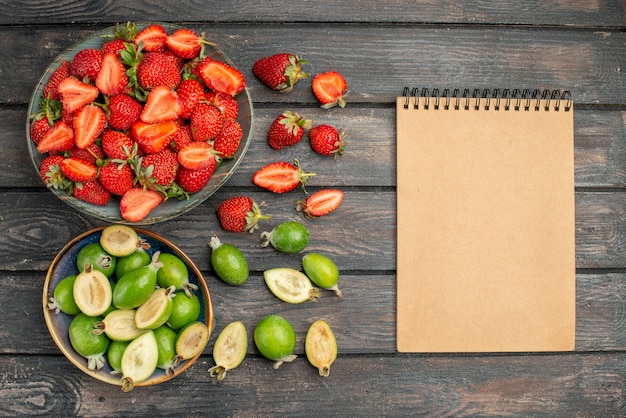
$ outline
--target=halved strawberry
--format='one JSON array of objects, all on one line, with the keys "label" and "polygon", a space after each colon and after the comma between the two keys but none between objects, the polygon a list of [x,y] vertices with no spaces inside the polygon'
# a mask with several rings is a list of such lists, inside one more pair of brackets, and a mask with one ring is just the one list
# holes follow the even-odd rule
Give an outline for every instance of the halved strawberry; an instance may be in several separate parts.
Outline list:
[{"label": "halved strawberry", "polygon": [[203,44],[207,43],[203,36],[190,29],[178,29],[168,36],[166,40],[166,45],[168,49],[178,56],[184,59],[191,59],[195,58],[200,54]]},{"label": "halved strawberry", "polygon": [[163,202],[163,198],[159,193],[149,189],[144,189],[141,187],[137,187],[129,190],[123,195],[120,201],[120,211],[122,218],[130,222],[138,222],[146,218],[153,209]]},{"label": "halved strawberry", "polygon": [[348,93],[346,80],[339,72],[333,71],[328,71],[315,76],[312,81],[312,89],[315,96],[322,105],[322,108],[327,109],[336,106],[345,107],[346,103],[346,97]]},{"label": "halved strawberry", "polygon": [[178,153],[178,162],[184,167],[191,170],[199,170],[211,165],[216,158],[216,154],[212,146],[207,142],[201,141],[197,141],[189,144],[182,148]]},{"label": "halved strawberry", "polygon": [[306,217],[316,217],[323,216],[335,210],[341,203],[344,197],[343,191],[335,189],[324,189],[314,193],[307,198],[296,202],[296,210],[302,211]]},{"label": "halved strawberry", "polygon": [[55,152],[68,151],[74,147],[74,133],[72,127],[63,121],[57,121],[52,127],[48,129],[37,145],[37,149],[40,153]]},{"label": "halved strawberry", "polygon": [[154,123],[169,120],[176,120],[180,115],[182,111],[182,107],[175,92],[171,88],[161,85],[153,88],[148,95],[146,102],[140,115],[140,119],[144,122],[149,123]]},{"label": "halved strawberry", "polygon": [[75,182],[84,182],[94,180],[97,174],[97,169],[95,165],[91,163],[75,157],[67,157],[60,164],[61,172],[69,179]]},{"label": "halved strawberry", "polygon": [[74,140],[77,147],[81,149],[85,149],[95,142],[106,126],[106,115],[103,109],[95,105],[90,105],[83,106],[83,107],[75,113],[72,121],[74,132]]},{"label": "halved strawberry", "polygon": [[134,42],[136,46],[143,44],[142,49],[144,51],[164,51],[166,47],[167,34],[164,28],[158,24],[152,24],[139,31],[135,37]]},{"label": "halved strawberry", "polygon": [[118,58],[114,53],[107,53],[103,56],[101,68],[96,78],[95,83],[96,87],[105,95],[112,96],[124,93],[128,90],[128,78],[126,74],[126,69]]},{"label": "halved strawberry", "polygon": [[138,144],[140,149],[145,153],[155,153],[160,151],[168,145],[178,130],[178,126],[176,122],[170,120],[151,124],[140,121],[136,121],[131,128],[131,136]]},{"label": "halved strawberry", "polygon": [[244,75],[237,69],[220,61],[215,60],[209,57],[205,57],[197,66],[197,71],[201,79],[208,88],[215,91],[220,92],[234,96],[240,93],[245,88],[246,82]]},{"label": "halved strawberry", "polygon": [[300,168],[297,160],[292,164],[287,162],[281,161],[274,162],[267,165],[262,168],[255,173],[252,178],[253,183],[260,187],[267,189],[275,193],[284,193],[292,190],[301,185],[303,189],[309,177],[317,175],[314,173],[309,173],[305,172]]},{"label": "halved strawberry", "polygon": [[58,91],[60,99],[63,105],[63,111],[71,114],[85,105],[91,103],[98,97],[99,93],[98,88],[92,85],[84,83],[73,77],[67,77],[58,84]]}]

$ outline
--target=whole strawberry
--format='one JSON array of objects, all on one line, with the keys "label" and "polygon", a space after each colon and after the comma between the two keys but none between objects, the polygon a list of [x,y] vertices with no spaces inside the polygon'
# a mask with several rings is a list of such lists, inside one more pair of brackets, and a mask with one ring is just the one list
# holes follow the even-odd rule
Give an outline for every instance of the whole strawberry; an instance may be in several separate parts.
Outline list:
[{"label": "whole strawberry", "polygon": [[127,191],[134,187],[134,172],[128,163],[107,160],[99,167],[98,180],[105,190],[117,196],[122,196]]},{"label": "whole strawberry", "polygon": [[60,163],[66,158],[61,155],[52,155],[52,156],[45,157],[40,166],[40,175],[47,187],[59,190],[68,190],[72,182],[61,172]]},{"label": "whole strawberry", "polygon": [[223,201],[216,208],[218,218],[223,229],[232,232],[242,232],[247,231],[251,233],[258,228],[258,222],[261,220],[270,220],[269,216],[263,214],[261,210],[263,203],[259,204],[251,198],[247,196],[237,196]]},{"label": "whole strawberry", "polygon": [[221,131],[223,127],[225,118],[218,107],[205,103],[199,103],[195,108],[191,115],[190,126],[194,141],[201,141],[214,140]]},{"label": "whole strawberry", "polygon": [[276,150],[279,150],[286,146],[291,146],[296,144],[302,139],[305,129],[310,129],[314,121],[308,119],[302,118],[297,112],[285,111],[274,120],[268,131],[268,143],[270,147]]},{"label": "whole strawberry", "polygon": [[287,93],[291,91],[298,80],[309,77],[309,74],[302,71],[302,65],[309,63],[295,55],[288,53],[280,53],[258,59],[253,66],[253,72],[257,78],[267,86],[272,89],[281,93]]},{"label": "whole strawberry", "polygon": [[156,153],[146,155],[140,159],[139,179],[146,186],[151,188],[161,186],[169,186],[175,180],[177,171],[179,167],[177,156],[168,146],[162,150]]},{"label": "whole strawberry", "polygon": [[215,139],[213,145],[215,151],[219,152],[221,158],[233,158],[240,145],[241,140],[243,137],[243,130],[240,124],[236,120],[230,119],[226,119],[222,130],[219,135]]},{"label": "whole strawberry", "polygon": [[108,125],[112,128],[122,131],[130,130],[133,122],[139,119],[141,113],[143,108],[143,105],[127,94],[120,94],[114,96],[109,99],[108,108]]},{"label": "whole strawberry", "polygon": [[176,182],[186,193],[195,193],[199,191],[207,184],[216,168],[216,159],[213,159],[214,163],[202,169],[188,169],[181,165],[177,171]]},{"label": "whole strawberry", "polygon": [[72,192],[74,197],[85,202],[100,206],[104,206],[107,205],[110,199],[111,195],[97,180],[93,180],[75,184]]},{"label": "whole strawberry", "polygon": [[85,48],[77,52],[72,61],[70,69],[70,74],[83,81],[86,78],[93,82],[96,78],[101,68],[103,54],[100,49]]},{"label": "whole strawberry", "polygon": [[173,89],[176,88],[181,81],[181,75],[178,67],[168,54],[161,52],[146,52],[143,57],[137,68],[137,79],[141,87],[148,90],[160,85],[164,85]]},{"label": "whole strawberry", "polygon": [[337,131],[337,129],[332,126],[326,124],[322,124],[312,128],[309,132],[310,145],[314,151],[321,155],[328,156],[332,155],[337,156],[342,156],[344,151],[345,145],[346,144],[344,140],[346,133],[342,130]]}]

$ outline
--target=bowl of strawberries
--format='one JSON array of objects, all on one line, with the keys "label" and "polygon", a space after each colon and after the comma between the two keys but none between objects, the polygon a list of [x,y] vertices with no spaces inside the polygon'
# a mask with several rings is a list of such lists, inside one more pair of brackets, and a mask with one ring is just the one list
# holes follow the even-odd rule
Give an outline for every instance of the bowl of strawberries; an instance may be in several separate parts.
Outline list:
[{"label": "bowl of strawberries", "polygon": [[45,70],[33,92],[28,111],[27,140],[31,160],[45,185],[62,200],[80,212],[110,222],[133,224],[150,224],[174,218],[190,210],[206,200],[228,180],[243,159],[251,139],[253,108],[244,75],[220,49],[202,34],[190,29],[164,23],[136,24],[129,22],[105,29],[83,40],[61,53]]}]

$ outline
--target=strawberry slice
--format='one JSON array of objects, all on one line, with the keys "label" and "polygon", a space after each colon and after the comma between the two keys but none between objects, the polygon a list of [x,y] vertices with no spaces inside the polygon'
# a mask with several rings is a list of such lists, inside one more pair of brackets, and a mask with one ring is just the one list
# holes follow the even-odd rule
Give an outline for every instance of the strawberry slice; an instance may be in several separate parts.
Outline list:
[{"label": "strawberry slice", "polygon": [[72,127],[61,120],[56,122],[53,126],[48,129],[37,145],[37,149],[40,153],[57,152],[68,151],[74,147],[74,133]]},{"label": "strawberry slice", "polygon": [[71,114],[85,105],[94,101],[99,94],[98,88],[92,85],[84,83],[73,77],[67,77],[59,83],[57,88],[64,112]]},{"label": "strawberry slice", "polygon": [[60,164],[61,172],[69,179],[75,182],[84,182],[94,180],[97,174],[97,169],[95,165],[76,157],[67,157]]},{"label": "strawberry slice", "polygon": [[142,152],[149,154],[159,152],[167,146],[178,130],[178,124],[174,121],[167,121],[150,124],[140,120],[135,122],[134,122],[131,128],[131,136],[137,143]]},{"label": "strawberry slice", "polygon": [[124,193],[120,201],[120,212],[122,217],[129,222],[139,222],[149,215],[150,212],[156,207],[163,202],[163,197],[158,193],[149,189],[144,189],[141,187],[137,187],[129,190]]},{"label": "strawberry slice", "polygon": [[134,42],[136,46],[143,44],[142,49],[144,51],[164,51],[166,47],[167,34],[164,28],[160,25],[156,24],[152,24],[139,31],[135,37]]},{"label": "strawberry slice", "polygon": [[306,217],[317,217],[326,215],[336,209],[341,203],[344,197],[344,193],[340,190],[334,189],[323,189],[311,195],[307,198],[296,202],[296,209],[303,212]]},{"label": "strawberry slice", "polygon": [[347,84],[345,79],[339,72],[333,71],[328,71],[315,76],[312,81],[312,89],[315,96],[322,105],[322,108],[327,109],[336,106],[344,108],[346,104],[347,88]]},{"label": "strawberry slice", "polygon": [[140,119],[144,122],[149,123],[153,123],[176,119],[182,114],[182,107],[175,92],[167,86],[161,85],[153,88],[148,95],[145,105],[140,115]]},{"label": "strawberry slice", "polygon": [[220,92],[234,96],[240,93],[245,87],[246,82],[244,76],[240,71],[233,67],[220,61],[215,60],[209,57],[205,57],[197,66],[198,73],[201,79],[207,87],[216,92]]},{"label": "strawberry slice", "polygon": [[196,141],[184,146],[178,153],[177,157],[180,164],[187,169],[194,170],[204,169],[212,164],[216,157],[213,147],[208,142],[200,141]]},{"label": "strawberry slice", "polygon": [[75,113],[72,122],[74,133],[74,141],[78,149],[85,149],[95,142],[105,128],[107,122],[105,111],[101,108],[95,105],[90,104],[83,107]]},{"label": "strawberry slice", "polygon": [[303,189],[309,177],[317,175],[314,173],[308,173],[303,171],[296,160],[293,164],[282,161],[273,162],[263,167],[254,174],[252,179],[253,183],[260,187],[267,189],[275,193],[284,193],[292,190],[301,185]]},{"label": "strawberry slice", "polygon": [[95,82],[96,87],[104,94],[110,96],[118,95],[127,91],[127,87],[129,80],[126,74],[126,69],[118,58],[116,54],[112,53],[106,53],[103,57],[100,71],[97,76]]},{"label": "strawberry slice", "polygon": [[190,29],[178,29],[166,38],[166,42],[167,48],[180,58],[187,59],[191,59],[195,58],[200,54],[203,44],[207,43],[203,38],[203,36],[199,35],[194,31]]}]

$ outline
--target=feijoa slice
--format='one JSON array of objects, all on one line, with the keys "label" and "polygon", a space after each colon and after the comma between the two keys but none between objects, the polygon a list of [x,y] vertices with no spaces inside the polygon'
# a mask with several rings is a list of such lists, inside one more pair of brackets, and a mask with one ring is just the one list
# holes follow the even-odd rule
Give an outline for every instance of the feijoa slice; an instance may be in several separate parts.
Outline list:
[{"label": "feijoa slice", "polygon": [[92,317],[102,315],[110,307],[112,299],[112,289],[109,280],[101,271],[93,269],[90,264],[84,270],[76,276],[73,287],[73,295],[75,303],[83,313]]},{"label": "feijoa slice", "polygon": [[234,245],[226,243],[222,243],[217,236],[213,236],[209,241],[209,245],[211,249],[211,265],[217,276],[226,283],[232,285],[236,286],[244,284],[248,280],[249,270],[247,260],[243,253]]},{"label": "feijoa slice", "polygon": [[301,223],[296,221],[288,221],[280,224],[275,227],[269,232],[264,232],[261,234],[262,246],[267,246],[270,244],[278,251],[289,254],[298,252],[304,249],[309,244],[309,232],[305,226]]},{"label": "feijoa slice", "polygon": [[330,257],[317,253],[307,253],[302,259],[302,264],[304,271],[311,281],[321,288],[334,291],[339,298],[343,296],[341,291],[338,287],[339,271],[334,261]]},{"label": "feijoa slice", "polygon": [[166,289],[162,288],[157,288],[150,296],[147,301],[137,308],[135,318],[135,324],[138,329],[155,329],[166,323],[170,316],[173,308],[173,304],[172,300],[175,290],[174,286],[171,286]]},{"label": "feijoa slice", "polygon": [[246,355],[248,345],[247,332],[245,327],[242,321],[236,321],[228,324],[219,334],[214,344],[213,351],[213,358],[216,365],[209,369],[210,375],[220,381],[225,377],[227,371],[238,367],[243,361]]},{"label": "feijoa slice", "polygon": [[135,384],[147,379],[153,374],[156,369],[158,360],[158,346],[153,331],[147,331],[131,341],[127,347],[123,354],[121,363],[122,381],[122,391],[127,392],[132,390]]},{"label": "feijoa slice", "polygon": [[137,337],[145,332],[144,330],[138,328],[135,323],[136,310],[132,309],[114,309],[105,316],[103,320],[96,323],[94,333],[100,333],[104,332],[111,340],[118,341],[130,341]]},{"label": "feijoa slice", "polygon": [[261,319],[257,324],[254,331],[254,340],[256,346],[263,356],[275,362],[273,368],[277,369],[285,362],[292,362],[297,356],[293,354],[296,343],[296,334],[291,324],[282,316],[275,314],[271,314]]},{"label": "feijoa slice", "polygon": [[182,290],[189,295],[193,290],[197,290],[198,286],[190,282],[188,269],[184,261],[176,255],[168,253],[161,253],[157,259],[164,265],[157,271],[157,282],[161,287],[166,288],[174,286],[175,290]]},{"label": "feijoa slice", "polygon": [[141,240],[136,231],[129,226],[118,224],[106,226],[102,231],[100,241],[102,248],[108,253],[117,257],[123,257],[129,255],[141,246]]},{"label": "feijoa slice", "polygon": [[54,288],[53,295],[49,300],[48,309],[57,313],[62,312],[71,315],[75,315],[81,312],[79,307],[76,305],[73,294],[73,287],[76,275],[70,275],[61,280]]},{"label": "feijoa slice", "polygon": [[264,271],[264,278],[267,285],[271,292],[280,299],[288,303],[297,304],[302,303],[308,300],[315,301],[321,294],[318,288],[313,287],[308,277],[303,273],[292,268],[284,267],[280,268],[275,268]]},{"label": "feijoa slice", "polygon": [[205,324],[199,321],[195,321],[185,326],[178,332],[175,347],[177,356],[182,360],[190,359],[198,355],[203,351],[207,344],[210,336],[210,330]]},{"label": "feijoa slice", "polygon": [[305,352],[308,360],[314,367],[318,368],[320,376],[325,377],[329,376],[330,367],[336,359],[337,355],[337,343],[333,331],[325,320],[321,319],[314,322],[308,329],[305,339]]},{"label": "feijoa slice", "polygon": [[98,334],[94,333],[94,325],[103,319],[99,316],[90,316],[83,313],[80,313],[72,319],[68,329],[68,334],[70,343],[76,352],[81,356],[87,359],[87,366],[89,370],[96,370],[102,368],[105,363],[104,355],[109,347],[110,339],[104,334]]}]

